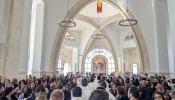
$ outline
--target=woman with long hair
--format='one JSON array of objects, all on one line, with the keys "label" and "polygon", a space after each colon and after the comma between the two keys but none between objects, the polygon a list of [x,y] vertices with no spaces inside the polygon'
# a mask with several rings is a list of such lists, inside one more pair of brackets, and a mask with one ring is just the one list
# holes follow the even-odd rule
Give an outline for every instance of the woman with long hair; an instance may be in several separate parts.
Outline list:
[{"label": "woman with long hair", "polygon": [[165,99],[162,93],[160,92],[155,92],[152,97],[152,100],[165,100]]}]

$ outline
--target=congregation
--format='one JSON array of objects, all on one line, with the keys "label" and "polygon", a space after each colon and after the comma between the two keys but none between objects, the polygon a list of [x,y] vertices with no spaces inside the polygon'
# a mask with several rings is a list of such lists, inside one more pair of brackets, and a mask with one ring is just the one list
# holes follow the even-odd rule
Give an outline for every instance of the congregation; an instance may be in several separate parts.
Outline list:
[{"label": "congregation", "polygon": [[55,75],[51,77],[48,75],[42,75],[41,78],[32,77],[31,75],[25,77],[27,78],[19,81],[19,83],[17,78],[13,78],[11,82],[8,78],[4,82],[1,82],[2,78],[0,75],[0,100],[175,100],[175,93],[174,89],[175,85],[175,79],[170,80],[166,80],[166,76],[159,76],[155,74],[156,75],[149,78],[147,73],[143,78],[139,75],[132,75],[132,77],[123,77],[123,78],[120,76],[116,77],[116,76],[112,74],[107,76],[91,74],[87,76],[77,75],[69,75],[65,76],[63,75],[59,76],[59,77]]}]

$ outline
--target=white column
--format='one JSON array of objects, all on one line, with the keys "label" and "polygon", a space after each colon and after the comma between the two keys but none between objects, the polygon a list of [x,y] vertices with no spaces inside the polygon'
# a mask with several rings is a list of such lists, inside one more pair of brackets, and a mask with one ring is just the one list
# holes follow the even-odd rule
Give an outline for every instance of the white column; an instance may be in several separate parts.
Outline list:
[{"label": "white column", "polygon": [[[173,67],[172,70],[173,68],[172,72],[175,72],[175,27],[174,29],[175,25],[175,14],[174,10],[175,8],[174,3],[175,5],[175,0],[167,0],[168,8],[169,22],[169,26],[170,28],[168,40],[169,44],[169,59],[170,57],[169,62],[171,67]],[[174,78],[174,75],[171,77]]]},{"label": "white column", "polygon": [[154,0],[155,4],[155,18],[156,28],[155,26],[156,30],[157,44],[157,51],[158,55],[157,56],[159,69],[159,73],[160,73],[164,74],[169,73],[169,66],[168,55],[168,51],[167,47],[168,49],[167,38],[167,24],[166,26],[167,20],[167,7],[166,5],[167,1],[165,0]]},{"label": "white column", "polygon": [[4,29],[4,22],[5,18],[4,20],[5,16],[5,12],[6,0],[0,0],[0,44],[4,42],[5,39],[3,39]]},{"label": "white column", "polygon": [[32,5],[32,1],[34,0],[25,0],[24,16],[23,21],[23,27],[22,34],[21,49],[20,60],[19,71],[22,72],[26,73],[27,72],[28,60],[28,52],[29,46],[30,30],[31,15]]},{"label": "white column", "polygon": [[[5,49],[4,55],[5,53],[4,64],[4,70],[3,68],[4,77],[7,78],[11,79],[15,77],[16,77],[20,78],[18,79],[25,78],[25,76],[19,76],[18,72],[19,72],[20,57],[21,43],[22,33],[23,23],[24,11],[25,1],[23,0],[6,0],[7,2],[6,9],[11,9],[6,12],[7,13],[9,12],[10,15],[5,18],[5,36],[6,34],[5,42],[5,46],[6,44],[4,51]],[[6,23],[7,22],[9,23]]]},{"label": "white column", "polygon": [[30,45],[34,45],[33,50],[33,52],[30,52],[33,54],[32,65],[32,74],[36,76],[40,76],[40,74],[42,63],[41,64],[42,56],[42,50],[43,46],[42,48],[43,44],[42,46],[43,40],[43,27],[44,11],[44,3],[40,3],[42,4],[38,4],[36,7],[36,17],[34,31],[34,40],[33,44]]}]

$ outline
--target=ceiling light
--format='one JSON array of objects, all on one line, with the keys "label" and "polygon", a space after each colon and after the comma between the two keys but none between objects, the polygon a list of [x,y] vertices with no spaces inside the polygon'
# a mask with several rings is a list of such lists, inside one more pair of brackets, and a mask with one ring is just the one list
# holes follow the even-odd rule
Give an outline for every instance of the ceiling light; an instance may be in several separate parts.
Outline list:
[{"label": "ceiling light", "polygon": [[[67,27],[71,28],[76,26],[76,24],[74,20],[73,19],[69,20],[67,19],[69,18],[64,18],[66,19],[60,19],[59,22],[59,26],[63,27]],[[68,1],[67,12],[67,16],[69,12],[69,0]]]},{"label": "ceiling light", "polygon": [[[138,21],[135,19],[127,19],[126,17],[126,19],[119,21],[119,25],[122,26],[132,26],[138,24]],[[127,1],[127,12],[129,12],[128,5],[128,0]]]}]

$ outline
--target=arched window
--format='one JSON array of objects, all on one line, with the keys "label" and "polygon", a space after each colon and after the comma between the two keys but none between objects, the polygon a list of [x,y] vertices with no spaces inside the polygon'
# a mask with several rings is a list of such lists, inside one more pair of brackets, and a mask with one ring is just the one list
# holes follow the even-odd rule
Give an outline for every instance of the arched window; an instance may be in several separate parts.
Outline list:
[{"label": "arched window", "polygon": [[133,64],[132,67],[133,74],[137,74],[138,72],[137,68],[137,64]]},{"label": "arched window", "polygon": [[70,64],[66,63],[64,65],[64,75],[67,75],[68,71],[69,65]]},{"label": "arched window", "polygon": [[59,59],[58,62],[57,70],[60,74],[62,66],[61,61],[61,59]]},{"label": "arched window", "polygon": [[96,56],[100,55],[105,56],[108,61],[108,74],[114,73],[115,71],[114,57],[113,56],[111,53],[111,52],[108,51],[108,50],[100,48],[96,48],[98,49],[95,49],[89,52],[86,57],[85,64],[85,69],[84,67],[85,73],[87,72],[91,72],[91,67],[92,59]]},{"label": "arched window", "polygon": [[64,38],[65,40],[69,40],[74,41],[75,39],[74,35],[73,34],[69,32],[68,34],[67,32]]},{"label": "arched window", "polygon": [[132,32],[130,32],[126,35],[125,40],[125,41],[128,40],[134,39],[134,36]]}]

